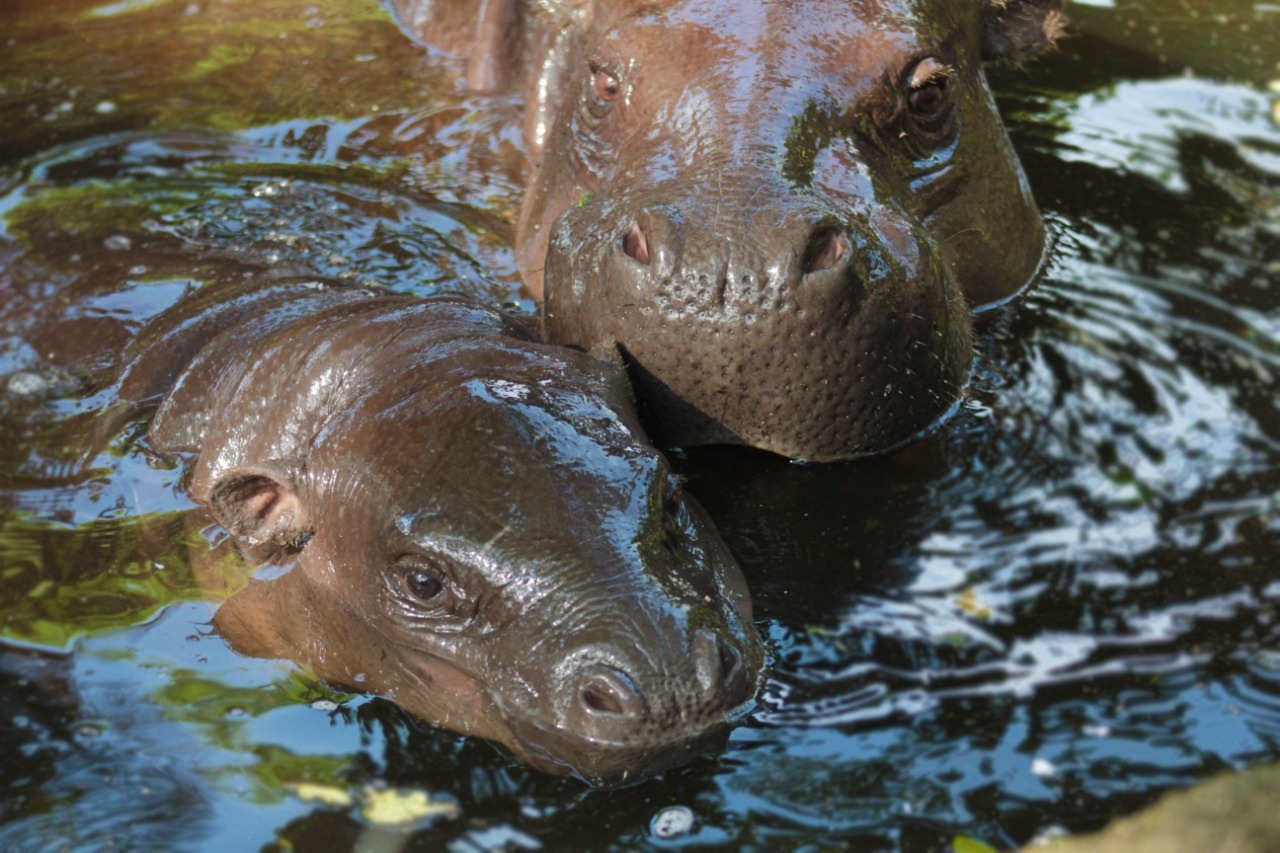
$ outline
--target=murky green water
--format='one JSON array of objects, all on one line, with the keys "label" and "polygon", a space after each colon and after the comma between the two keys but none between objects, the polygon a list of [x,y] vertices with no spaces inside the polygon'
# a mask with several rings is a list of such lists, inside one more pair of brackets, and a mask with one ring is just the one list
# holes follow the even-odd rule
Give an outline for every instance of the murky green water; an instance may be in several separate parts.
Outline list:
[{"label": "murky green water", "polygon": [[[138,447],[144,424],[103,410],[103,390],[27,344],[50,318],[72,316],[88,336],[119,341],[194,285],[280,266],[424,293],[460,292],[521,308],[509,243],[519,184],[519,138],[510,101],[451,95],[441,64],[403,37],[372,1],[9,0],[0,10],[0,671],[0,849],[621,849],[733,844],[754,849],[946,850],[957,835],[1013,847],[1055,826],[1082,832],[1213,772],[1280,760],[1280,91],[1280,6],[1186,0],[1075,4],[1078,35],[1044,63],[998,77],[1002,100],[1031,181],[1059,236],[1053,270],[1021,303],[982,317],[982,361],[971,400],[939,437],[894,459],[808,468],[731,450],[690,452],[681,465],[745,565],[776,666],[759,708],[733,735],[728,751],[639,786],[602,792],[532,773],[491,746],[426,727],[383,700],[334,693],[286,664],[236,657],[209,628],[208,580],[230,570],[180,490],[178,469]],[[383,827],[355,804],[315,802],[306,783],[361,793],[379,787],[424,792],[444,810],[401,829]],[[664,840],[651,821],[672,804],[694,811],[692,832]]]}]

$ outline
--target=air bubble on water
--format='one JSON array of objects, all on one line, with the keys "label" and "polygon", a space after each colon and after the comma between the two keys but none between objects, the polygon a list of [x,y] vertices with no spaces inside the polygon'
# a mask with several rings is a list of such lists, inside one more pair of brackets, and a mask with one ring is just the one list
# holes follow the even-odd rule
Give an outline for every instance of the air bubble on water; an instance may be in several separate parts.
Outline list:
[{"label": "air bubble on water", "polygon": [[132,249],[132,242],[130,238],[124,235],[112,235],[104,240],[103,244],[106,249],[115,251]]},{"label": "air bubble on water", "polygon": [[328,699],[320,699],[311,703],[310,707],[315,710],[327,713],[335,711],[340,707],[337,703]]},{"label": "air bubble on water", "polygon": [[655,815],[651,823],[651,829],[654,835],[664,839],[677,837],[686,834],[694,827],[694,814],[690,808],[683,806],[671,806],[663,809]]},{"label": "air bubble on water", "polygon": [[1036,758],[1032,760],[1031,771],[1033,775],[1044,778],[1056,775],[1058,771],[1055,765],[1047,760],[1040,758]]}]

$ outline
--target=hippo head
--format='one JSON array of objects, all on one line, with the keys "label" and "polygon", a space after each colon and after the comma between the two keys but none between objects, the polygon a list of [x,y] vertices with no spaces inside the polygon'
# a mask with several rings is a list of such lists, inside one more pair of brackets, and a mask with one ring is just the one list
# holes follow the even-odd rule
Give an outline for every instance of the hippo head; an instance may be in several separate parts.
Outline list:
[{"label": "hippo head", "polygon": [[561,94],[538,111],[548,122],[534,131],[531,147],[541,159],[522,213],[517,249],[532,291],[545,290],[545,324],[552,341],[588,347],[615,341],[630,364],[651,433],[666,444],[743,443],[797,458],[832,460],[884,452],[918,435],[955,407],[967,383],[973,355],[970,309],[1011,296],[1033,277],[1044,256],[1045,231],[985,82],[982,61],[1026,58],[1052,44],[1063,22],[1056,2],[1045,0],[662,0],[644,3],[596,0],[565,21],[576,33],[548,89]]},{"label": "hippo head", "polygon": [[[571,350],[511,341],[454,342],[445,360],[406,332],[403,362],[376,355],[378,382],[360,381],[374,390],[330,413],[303,460],[254,462],[195,475],[200,495],[224,525],[243,540],[294,546],[292,569],[272,581],[255,581],[220,607],[215,624],[236,648],[248,654],[291,658],[310,664],[320,676],[387,696],[419,717],[504,744],[541,770],[603,783],[640,779],[706,751],[754,694],[763,657],[743,576],[724,543],[637,425],[622,370]],[[414,348],[436,362],[430,377],[415,376]]]}]

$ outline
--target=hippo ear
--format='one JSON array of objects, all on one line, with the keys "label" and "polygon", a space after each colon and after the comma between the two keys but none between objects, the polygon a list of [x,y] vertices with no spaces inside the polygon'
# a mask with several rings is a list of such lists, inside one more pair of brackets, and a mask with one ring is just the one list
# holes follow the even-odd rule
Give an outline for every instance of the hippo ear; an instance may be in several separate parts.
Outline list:
[{"label": "hippo ear", "polygon": [[296,488],[301,465],[281,460],[273,460],[262,464],[233,468],[217,476],[209,491],[208,502],[216,519],[234,535],[255,545],[271,542],[282,547],[300,547],[309,532],[309,521]]},{"label": "hippo ear", "polygon": [[984,11],[985,25],[983,44],[983,59],[989,61],[1004,61],[1021,62],[1053,48],[1065,32],[1067,20],[1062,11],[1062,0],[987,0]]}]

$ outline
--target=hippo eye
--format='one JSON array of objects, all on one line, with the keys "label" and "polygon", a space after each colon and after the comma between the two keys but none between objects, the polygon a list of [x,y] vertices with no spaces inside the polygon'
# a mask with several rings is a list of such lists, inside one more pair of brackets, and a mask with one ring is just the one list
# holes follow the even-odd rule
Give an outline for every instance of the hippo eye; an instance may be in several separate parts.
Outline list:
[{"label": "hippo eye", "polygon": [[413,570],[406,574],[405,579],[406,587],[410,593],[420,600],[429,600],[439,595],[443,590],[443,583],[438,579],[423,571]]},{"label": "hippo eye", "polygon": [[938,59],[930,57],[923,60],[914,67],[908,83],[908,103],[912,113],[921,118],[931,118],[940,115],[947,106],[946,92],[950,75],[950,69]]},{"label": "hippo eye", "polygon": [[909,103],[912,110],[915,114],[926,117],[934,116],[941,112],[946,105],[945,94],[945,78],[941,81],[934,81],[919,89],[913,90],[909,97]]},{"label": "hippo eye", "polygon": [[595,71],[594,84],[594,90],[597,97],[606,102],[613,102],[620,96],[622,89],[620,81],[612,74],[606,70],[600,69]]},{"label": "hippo eye", "polygon": [[404,585],[406,590],[415,598],[422,601],[429,601],[439,596],[444,589],[444,585],[441,579],[422,569],[415,568],[407,571],[404,575]]}]

